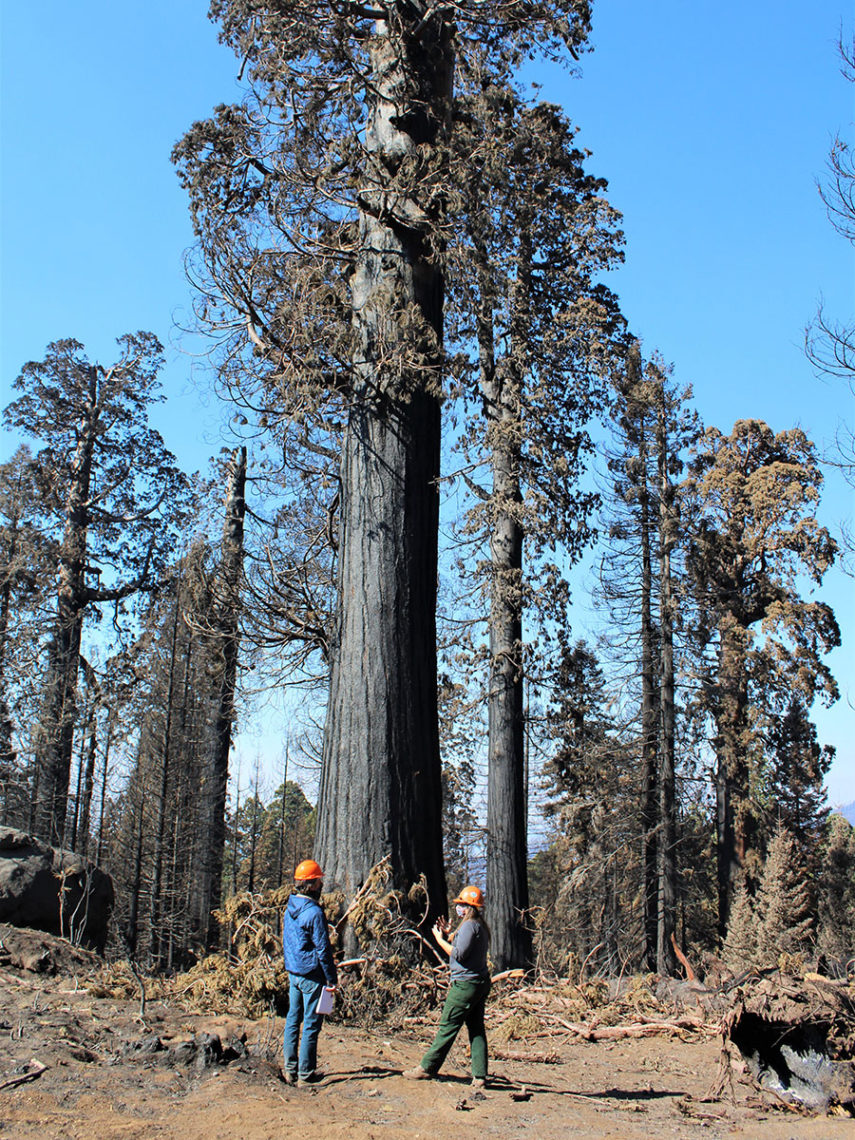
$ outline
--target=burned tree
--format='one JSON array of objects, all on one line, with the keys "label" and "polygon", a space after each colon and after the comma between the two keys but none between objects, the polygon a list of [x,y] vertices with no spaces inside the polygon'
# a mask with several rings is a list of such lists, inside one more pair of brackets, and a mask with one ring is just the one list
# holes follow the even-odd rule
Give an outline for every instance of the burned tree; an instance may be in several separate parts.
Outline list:
[{"label": "burned tree", "polygon": [[445,906],[441,850],[435,622],[441,400],[444,377],[443,320],[450,164],[454,60],[478,42],[501,70],[518,65],[534,45],[553,56],[582,43],[588,27],[588,4],[581,0],[553,4],[463,1],[442,7],[396,2],[382,7],[222,0],[212,5],[224,38],[244,61],[251,92],[242,107],[220,107],[213,119],[196,125],[175,151],[195,214],[207,319],[232,323],[226,361],[242,360],[248,367],[226,366],[226,380],[243,386],[239,396],[267,421],[284,423],[287,438],[311,447],[314,434],[341,428],[340,511],[337,532],[337,611],[330,645],[331,677],[323,763],[317,849],[331,880],[352,891],[381,857],[390,855],[399,886],[426,875],[432,911]]},{"label": "burned tree", "polygon": [[209,947],[214,944],[216,928],[211,921],[211,911],[219,904],[225,843],[225,814],[231,743],[235,717],[235,696],[240,639],[239,624],[243,562],[244,523],[246,507],[247,450],[243,447],[236,450],[230,461],[220,563],[213,587],[210,624],[207,632],[210,652],[213,659],[213,716],[209,731],[210,742],[205,785],[206,798],[205,813],[207,823],[198,893],[199,923],[202,940]]},{"label": "burned tree", "polygon": [[98,605],[112,602],[117,612],[123,600],[152,585],[171,540],[170,525],[178,521],[174,512],[184,482],[158,433],[147,424],[147,408],[157,397],[157,372],[162,362],[162,349],[153,334],[140,333],[119,338],[120,358],[109,368],[87,362],[80,343],[69,339],[49,344],[45,361],[27,363],[14,385],[21,394],[5,411],[6,423],[45,444],[39,460],[49,474],[58,553],[56,604],[43,689],[44,700],[36,750],[36,834],[58,846],[64,842],[76,710],[77,680],[85,615]]},{"label": "burned tree", "polygon": [[796,694],[809,705],[817,697],[835,701],[838,689],[822,655],[839,643],[839,629],[830,605],[803,597],[801,582],[806,576],[819,584],[836,554],[835,541],[815,517],[822,479],[812,442],[798,429],[775,433],[762,421],[742,420],[728,436],[711,427],[702,438],[681,491],[689,536],[689,566],[700,617],[700,636],[708,657],[702,678],[702,702],[714,726],[719,934],[725,936],[732,897],[743,876],[756,883],[764,846],[762,810],[758,797],[764,749],[764,732]]},{"label": "burned tree", "polygon": [[539,634],[543,659],[550,629],[565,624],[568,589],[562,566],[574,564],[592,535],[590,518],[596,497],[580,488],[581,471],[592,447],[586,424],[603,405],[610,354],[623,328],[615,298],[596,278],[621,258],[618,218],[604,197],[605,183],[585,172],[585,155],[575,146],[573,126],[554,105],[528,102],[483,58],[467,58],[462,68],[455,152],[467,166],[459,175],[463,208],[449,271],[451,328],[462,353],[474,342],[464,447],[466,483],[475,496],[463,522],[466,537],[479,540],[485,554],[477,569],[487,606],[488,811],[487,828],[487,889],[490,897],[493,959],[501,969],[531,963],[531,940],[525,917],[528,908],[524,685],[539,678],[524,640],[524,623]]}]

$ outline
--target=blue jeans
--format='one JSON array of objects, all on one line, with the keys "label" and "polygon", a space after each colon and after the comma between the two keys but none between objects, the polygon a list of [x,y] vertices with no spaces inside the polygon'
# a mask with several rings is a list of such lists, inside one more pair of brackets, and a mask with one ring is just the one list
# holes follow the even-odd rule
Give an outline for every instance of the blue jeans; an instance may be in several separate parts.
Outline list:
[{"label": "blue jeans", "polygon": [[[283,1037],[284,1067],[286,1073],[305,1079],[314,1075],[317,1062],[317,1043],[324,1016],[315,1011],[324,986],[324,978],[308,975],[289,974],[289,1005]],[[302,1022],[302,1038],[299,1032]],[[299,1064],[298,1059],[298,1041],[299,1045]]]}]

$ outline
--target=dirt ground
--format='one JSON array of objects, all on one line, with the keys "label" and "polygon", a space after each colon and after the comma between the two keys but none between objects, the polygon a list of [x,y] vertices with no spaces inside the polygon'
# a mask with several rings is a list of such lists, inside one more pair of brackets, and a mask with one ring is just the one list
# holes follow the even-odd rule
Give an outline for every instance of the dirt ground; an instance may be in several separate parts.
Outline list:
[{"label": "dirt ground", "polygon": [[[741,1137],[753,1140],[849,1140],[855,1133],[852,1118],[806,1116],[757,1093],[741,1073],[733,1071],[733,1092],[714,1102],[707,1098],[719,1071],[719,1041],[660,1036],[624,1042],[551,1043],[549,1062],[494,1058],[491,1077],[483,1094],[470,1089],[465,1046],[458,1043],[439,1081],[408,1082],[399,1073],[417,1062],[431,1034],[430,1024],[408,1032],[369,1031],[330,1021],[320,1040],[321,1063],[328,1077],[315,1089],[286,1087],[278,1075],[282,1020],[242,1021],[234,1017],[185,1012],[173,1003],[148,1002],[144,1024],[138,1019],[139,1001],[98,995],[79,973],[47,977],[0,965],[0,1139],[5,1140],[101,1140],[118,1136],[130,1140],[277,1140],[294,1136],[314,1140],[426,1140],[532,1136],[539,1140],[675,1137]],[[218,1034],[225,1046],[245,1036],[246,1055],[208,1067],[177,1046],[203,1033]],[[47,1066],[38,1076],[17,1084],[10,1083],[38,1068],[34,1062]],[[526,1052],[526,1042],[514,1042],[514,1052]],[[164,1047],[149,1053],[156,1039]]]}]

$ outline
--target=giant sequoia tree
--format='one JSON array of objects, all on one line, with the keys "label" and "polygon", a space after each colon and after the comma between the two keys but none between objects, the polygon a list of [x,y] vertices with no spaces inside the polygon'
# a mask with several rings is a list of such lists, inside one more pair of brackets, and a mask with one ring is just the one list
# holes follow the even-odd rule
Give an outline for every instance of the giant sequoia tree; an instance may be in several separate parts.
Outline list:
[{"label": "giant sequoia tree", "polygon": [[40,836],[59,845],[64,840],[84,617],[100,604],[110,602],[119,607],[123,600],[154,583],[158,567],[172,540],[170,524],[179,521],[173,512],[184,481],[159,435],[147,422],[148,405],[157,398],[157,373],[162,361],[162,348],[152,334],[140,333],[119,338],[120,358],[109,367],[87,362],[80,343],[69,339],[49,345],[45,361],[27,363],[14,384],[20,395],[5,411],[6,422],[45,445],[40,457],[43,472],[49,473],[58,562],[56,604],[43,688],[44,700],[36,747],[35,829]]},{"label": "giant sequoia tree", "polygon": [[764,732],[797,696],[809,706],[818,695],[834,701],[838,691],[822,655],[839,643],[839,630],[830,606],[802,594],[802,581],[810,579],[818,584],[835,557],[836,545],[826,529],[818,524],[815,512],[822,479],[812,444],[799,429],[775,433],[761,420],[738,421],[729,437],[714,428],[706,430],[682,490],[690,532],[690,566],[701,617],[701,636],[710,652],[709,666],[702,679],[702,700],[714,724],[719,913],[719,933],[724,936],[732,897],[743,875],[756,881],[762,856],[761,807]]},{"label": "giant sequoia tree", "polygon": [[502,69],[516,66],[535,46],[555,56],[585,40],[589,16],[587,0],[563,0],[548,6],[534,0],[464,0],[439,7],[415,0],[372,6],[285,0],[218,0],[211,8],[226,40],[243,60],[251,89],[242,107],[220,107],[211,121],[196,124],[175,153],[191,197],[199,241],[206,317],[232,323],[227,379],[241,381],[239,361],[259,380],[255,407],[286,420],[307,444],[337,418],[343,431],[338,549],[337,612],[331,647],[331,682],[323,761],[317,848],[331,881],[352,891],[379,857],[389,854],[401,885],[426,874],[433,908],[443,906],[435,635],[440,409],[444,370],[443,341],[444,252],[448,230],[450,151],[455,59],[477,41]]}]

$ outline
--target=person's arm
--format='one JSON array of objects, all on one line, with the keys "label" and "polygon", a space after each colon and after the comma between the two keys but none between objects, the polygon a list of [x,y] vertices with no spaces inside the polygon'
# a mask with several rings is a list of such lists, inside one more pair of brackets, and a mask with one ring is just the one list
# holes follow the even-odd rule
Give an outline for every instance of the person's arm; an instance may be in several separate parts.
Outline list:
[{"label": "person's arm", "polygon": [[444,952],[450,956],[452,951],[452,944],[446,938],[447,928],[443,930],[438,921],[432,928],[433,935],[437,943]]},{"label": "person's arm", "polygon": [[319,905],[312,921],[313,937],[320,964],[323,971],[329,988],[334,989],[338,983],[337,971],[334,959],[325,916]]}]

